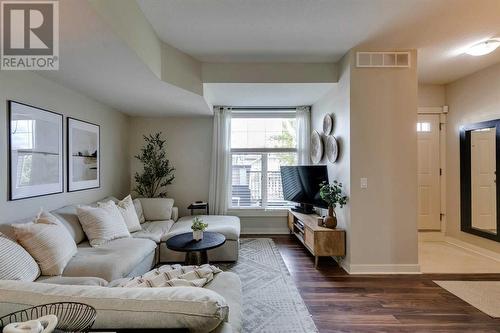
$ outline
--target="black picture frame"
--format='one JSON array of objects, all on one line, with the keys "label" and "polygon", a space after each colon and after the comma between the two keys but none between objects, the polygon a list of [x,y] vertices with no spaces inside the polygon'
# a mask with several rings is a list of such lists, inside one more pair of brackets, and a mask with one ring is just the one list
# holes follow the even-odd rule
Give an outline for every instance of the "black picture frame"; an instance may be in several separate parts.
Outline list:
[{"label": "black picture frame", "polygon": [[461,214],[461,231],[485,238],[500,242],[500,186],[496,186],[497,233],[495,234],[480,230],[472,227],[472,197],[471,174],[471,131],[488,128],[495,128],[495,146],[496,156],[495,162],[496,170],[500,170],[500,119],[480,122],[463,126],[460,129],[460,194],[461,196],[460,200],[461,206],[460,210]]},{"label": "black picture frame", "polygon": [[[49,110],[25,103],[14,100],[7,100],[7,160],[8,166],[7,171],[8,201],[15,201],[38,197],[63,193],[65,184],[64,183],[64,117],[62,114]],[[26,194],[17,194],[13,187],[17,185],[12,182],[13,177],[12,173],[13,169],[12,165],[13,161],[12,154],[12,139],[11,135],[12,131],[12,118],[14,110],[15,106],[26,107],[33,111],[37,111],[60,117],[60,130],[59,134],[60,138],[60,144],[59,148],[60,156],[60,173],[58,176],[60,182],[56,185],[60,188],[57,190],[48,190],[44,192],[34,190],[32,195]]]},{"label": "black picture frame", "polygon": [[[79,119],[71,117],[67,117],[67,144],[66,148],[67,162],[66,164],[67,168],[67,192],[75,192],[87,190],[100,188],[101,170],[101,158],[100,135],[100,125]],[[97,131],[97,177],[96,182],[92,185],[87,186],[83,185],[74,186],[75,182],[71,179],[73,174],[72,169],[72,162],[71,160],[73,156],[72,149],[72,122],[82,125],[95,127]]]}]

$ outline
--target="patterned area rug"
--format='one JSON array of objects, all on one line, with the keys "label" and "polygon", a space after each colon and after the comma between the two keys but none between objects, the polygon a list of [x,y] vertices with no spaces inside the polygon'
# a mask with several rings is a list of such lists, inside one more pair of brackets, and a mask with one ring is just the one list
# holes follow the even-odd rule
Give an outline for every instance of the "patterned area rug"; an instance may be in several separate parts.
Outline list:
[{"label": "patterned area rug", "polygon": [[242,289],[243,333],[267,332],[278,333],[289,333],[318,332],[309,312],[295,285],[275,244],[271,239],[262,238],[240,240],[241,245],[238,262],[234,264],[217,264],[221,269],[238,274],[242,282]]}]

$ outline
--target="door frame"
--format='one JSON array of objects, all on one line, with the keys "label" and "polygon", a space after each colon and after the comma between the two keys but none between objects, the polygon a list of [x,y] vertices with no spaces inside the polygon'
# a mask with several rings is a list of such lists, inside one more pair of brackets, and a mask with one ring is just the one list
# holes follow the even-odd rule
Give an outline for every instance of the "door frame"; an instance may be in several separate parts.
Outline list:
[{"label": "door frame", "polygon": [[[446,142],[447,120],[448,106],[444,106],[440,107],[418,107],[417,111],[417,115],[439,115],[439,142],[440,174],[440,200],[439,204],[440,210],[440,229],[439,231],[444,237],[446,229],[446,157]],[[433,232],[433,230],[422,230],[425,232]],[[417,228],[418,231],[418,225]]]}]

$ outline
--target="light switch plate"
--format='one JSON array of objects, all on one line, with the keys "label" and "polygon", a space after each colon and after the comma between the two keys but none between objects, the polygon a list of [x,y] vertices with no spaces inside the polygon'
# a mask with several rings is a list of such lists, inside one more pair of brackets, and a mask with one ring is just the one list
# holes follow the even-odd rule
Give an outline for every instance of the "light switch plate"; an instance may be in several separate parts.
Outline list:
[{"label": "light switch plate", "polygon": [[367,189],[368,187],[368,179],[366,178],[360,178],[360,187],[363,189]]}]

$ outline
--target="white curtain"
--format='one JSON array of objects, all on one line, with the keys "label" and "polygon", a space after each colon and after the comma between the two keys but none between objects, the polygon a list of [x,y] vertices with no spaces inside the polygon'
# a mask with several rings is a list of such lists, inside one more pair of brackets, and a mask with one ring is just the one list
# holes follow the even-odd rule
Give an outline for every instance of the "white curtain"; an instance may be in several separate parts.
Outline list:
[{"label": "white curtain", "polygon": [[230,171],[231,165],[230,154],[231,112],[229,108],[214,108],[213,132],[212,155],[210,178],[209,201],[209,207],[212,214],[223,215],[227,212],[230,192]]},{"label": "white curtain", "polygon": [[299,165],[310,165],[310,137],[311,133],[310,126],[310,107],[303,106],[296,108],[297,130],[297,140],[298,162]]}]

